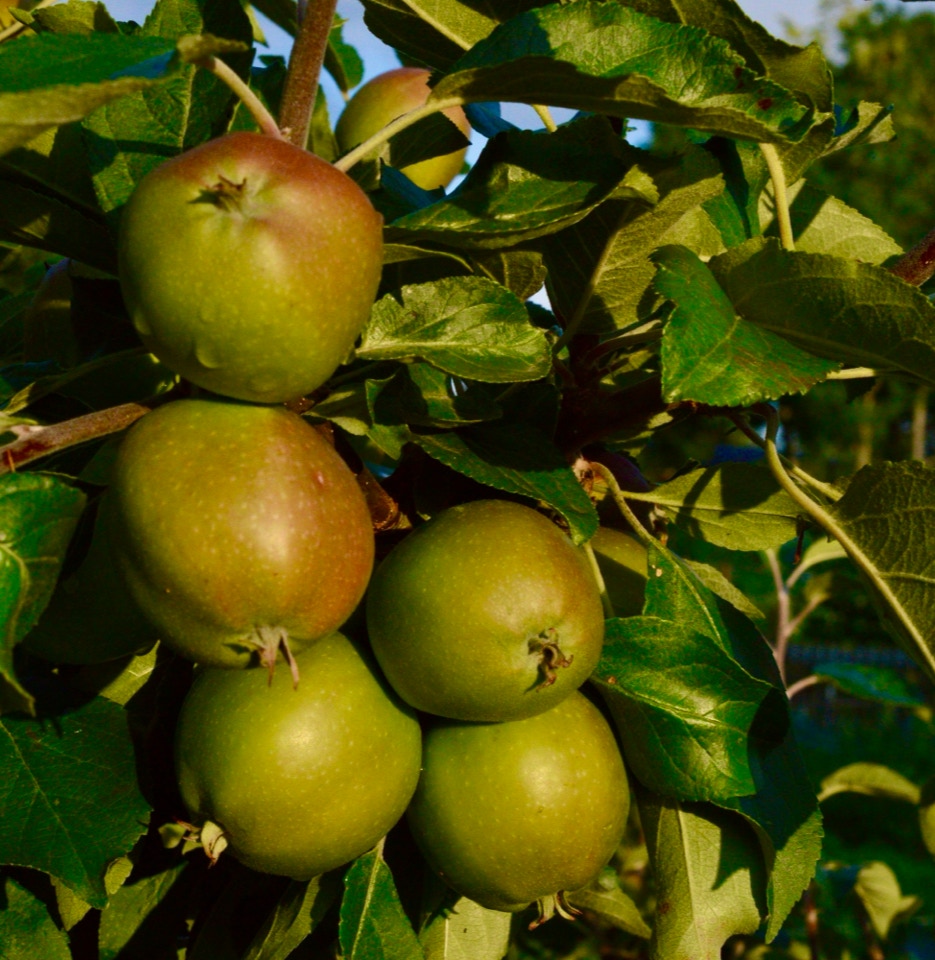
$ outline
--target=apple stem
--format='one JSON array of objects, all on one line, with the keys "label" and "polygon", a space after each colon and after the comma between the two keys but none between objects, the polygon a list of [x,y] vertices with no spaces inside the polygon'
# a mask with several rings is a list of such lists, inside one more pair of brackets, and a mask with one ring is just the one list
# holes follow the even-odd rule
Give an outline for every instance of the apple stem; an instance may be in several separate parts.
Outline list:
[{"label": "apple stem", "polygon": [[303,9],[297,36],[291,52],[280,111],[279,121],[287,139],[298,147],[306,148],[318,89],[320,73],[323,65],[336,10],[337,0],[312,0]]},{"label": "apple stem", "polygon": [[275,120],[262,102],[248,85],[240,76],[225,63],[217,57],[212,55],[195,61],[196,65],[212,73],[225,83],[241,101],[256,122],[263,134],[281,140],[285,139]]},{"label": "apple stem", "polygon": [[465,101],[457,96],[444,99],[434,100],[430,98],[425,104],[410,111],[393,120],[372,136],[343,156],[333,164],[335,168],[345,173],[366,156],[398,133],[426,117],[453,107],[464,105]]}]

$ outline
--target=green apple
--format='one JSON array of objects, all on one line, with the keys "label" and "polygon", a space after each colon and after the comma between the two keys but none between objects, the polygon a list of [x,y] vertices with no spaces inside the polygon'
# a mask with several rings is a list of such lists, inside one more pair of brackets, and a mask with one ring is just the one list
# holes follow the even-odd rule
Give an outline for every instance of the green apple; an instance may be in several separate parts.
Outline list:
[{"label": "green apple", "polygon": [[[381,74],[360,87],[348,103],[338,120],[335,130],[339,148],[345,152],[362,143],[397,117],[423,105],[431,92],[428,82],[430,70],[414,67],[401,67]],[[421,188],[429,190],[445,187],[462,169],[467,147],[451,153],[431,158],[402,168],[402,172]],[[463,110],[458,106],[442,111],[466,136],[470,136],[470,127]]]},{"label": "green apple", "polygon": [[404,700],[421,711],[460,720],[503,721],[532,716],[554,706],[574,692],[587,679],[600,657],[604,635],[604,618],[599,592],[585,557],[562,530],[531,507],[504,500],[481,500],[450,507],[407,536],[383,561],[375,573],[367,597],[367,625],[373,649],[387,678]]},{"label": "green apple", "polygon": [[347,357],[370,312],[382,270],[382,219],[361,189],[350,178],[320,158],[282,140],[241,131],[213,140],[158,166],[140,181],[122,213],[119,238],[119,275],[124,298],[142,342],[169,367],[197,385],[226,396],[258,402],[284,402],[309,393],[324,383]]},{"label": "green apple", "polygon": [[[181,795],[209,853],[217,854],[219,836],[235,857],[254,870],[306,880],[362,855],[386,834],[402,816],[418,782],[421,757],[421,735],[418,720],[390,691],[365,652],[338,632],[298,655],[304,681],[293,690],[284,674],[277,674],[269,684],[261,671],[200,670],[182,706],[176,737],[176,767]],[[214,831],[204,829],[206,820],[215,825]]]},{"label": "green apple", "polygon": [[490,909],[515,912],[538,899],[543,920],[565,891],[586,886],[611,858],[625,830],[630,800],[627,773],[613,733],[600,711],[582,693],[574,693],[555,708],[531,718],[505,723],[475,724],[441,721],[428,727],[425,733],[422,776],[407,815],[411,830],[429,864],[455,891]]}]

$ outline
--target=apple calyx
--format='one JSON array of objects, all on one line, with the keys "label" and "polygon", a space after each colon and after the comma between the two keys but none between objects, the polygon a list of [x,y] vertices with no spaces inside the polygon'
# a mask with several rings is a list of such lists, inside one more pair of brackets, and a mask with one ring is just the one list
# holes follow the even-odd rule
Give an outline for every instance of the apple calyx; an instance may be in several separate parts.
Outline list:
[{"label": "apple calyx", "polygon": [[[208,858],[212,867],[216,864],[220,856],[229,844],[225,831],[220,825],[208,820],[199,826],[178,819],[175,825],[168,825],[160,829],[165,845],[170,849],[177,844],[179,840],[200,845]],[[185,830],[181,837],[177,838],[178,829]]]},{"label": "apple calyx", "polygon": [[212,186],[203,189],[199,199],[203,202],[208,202],[220,208],[226,212],[231,213],[241,210],[246,194],[246,178],[237,183],[219,174],[218,182]]},{"label": "apple calyx", "polygon": [[582,915],[582,911],[568,904],[564,891],[559,891],[555,894],[540,898],[537,902],[539,913],[538,917],[529,924],[528,929],[533,930],[540,926],[557,914],[567,920],[573,920]]},{"label": "apple calyx", "polygon": [[536,689],[542,689],[552,685],[556,681],[558,668],[566,668],[572,664],[574,656],[566,657],[559,646],[556,630],[553,626],[541,632],[536,638],[529,641],[528,648],[530,654],[539,654],[538,665],[544,679],[537,685]]},{"label": "apple calyx", "polygon": [[259,626],[248,642],[258,650],[260,663],[268,670],[268,684],[272,684],[278,654],[280,650],[289,666],[293,682],[293,689],[298,688],[299,678],[299,668],[289,644],[288,632],[280,627]]}]

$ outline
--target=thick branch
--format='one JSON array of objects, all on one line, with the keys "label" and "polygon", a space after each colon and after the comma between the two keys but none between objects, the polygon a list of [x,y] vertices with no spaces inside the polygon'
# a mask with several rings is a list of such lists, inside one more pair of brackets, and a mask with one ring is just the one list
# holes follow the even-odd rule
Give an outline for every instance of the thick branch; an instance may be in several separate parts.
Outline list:
[{"label": "thick branch", "polygon": [[320,73],[323,65],[336,8],[336,0],[313,0],[308,5],[302,18],[296,40],[292,49],[279,117],[279,125],[290,142],[304,149],[307,143],[318,87]]}]

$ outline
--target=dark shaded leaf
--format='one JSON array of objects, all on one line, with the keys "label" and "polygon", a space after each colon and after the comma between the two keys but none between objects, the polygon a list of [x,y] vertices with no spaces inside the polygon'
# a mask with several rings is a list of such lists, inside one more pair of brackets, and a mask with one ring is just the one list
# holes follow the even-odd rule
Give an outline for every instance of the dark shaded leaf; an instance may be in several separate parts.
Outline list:
[{"label": "dark shaded leaf", "polygon": [[51,597],[61,568],[65,552],[85,503],[85,497],[79,490],[53,477],[36,474],[12,474],[0,476],[0,622],[3,626],[0,642],[0,711],[32,709],[33,698],[20,684],[13,672],[13,648],[34,625]]},{"label": "dark shaded leaf", "polygon": [[104,878],[108,862],[126,853],[146,829],[149,807],[139,792],[136,777],[136,764],[125,712],[117,704],[98,698],[76,709],[41,719],[7,716],[0,719],[0,805],[6,812],[0,823],[0,862],[32,867],[58,878],[92,906],[103,907],[107,901]]}]

